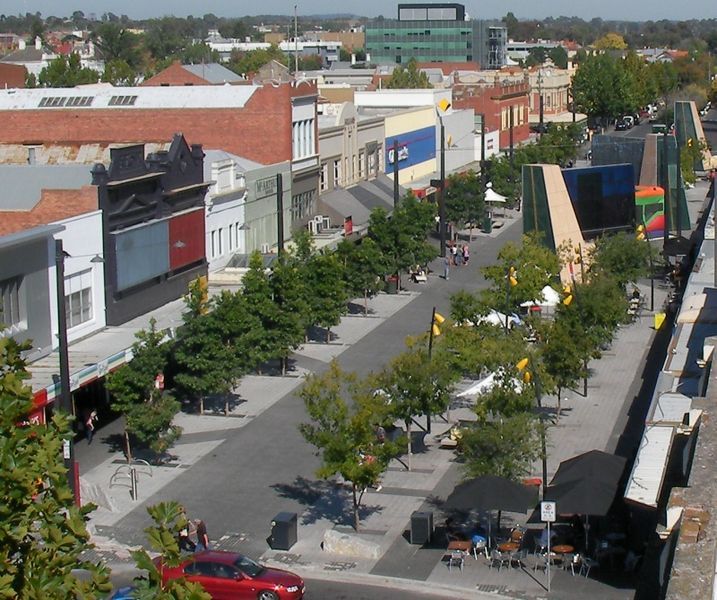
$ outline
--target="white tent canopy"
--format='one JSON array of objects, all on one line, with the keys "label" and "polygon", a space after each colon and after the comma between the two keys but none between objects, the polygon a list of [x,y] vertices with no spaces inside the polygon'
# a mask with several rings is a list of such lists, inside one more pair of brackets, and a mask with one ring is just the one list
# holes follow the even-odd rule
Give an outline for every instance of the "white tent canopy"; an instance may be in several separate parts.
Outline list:
[{"label": "white tent canopy", "polygon": [[546,285],[541,291],[542,300],[538,299],[521,303],[521,307],[539,306],[542,307],[552,307],[557,306],[560,302],[560,294],[550,286]]},{"label": "white tent canopy", "polygon": [[508,200],[506,197],[501,195],[494,191],[491,187],[487,187],[485,194],[485,202],[504,203]]}]

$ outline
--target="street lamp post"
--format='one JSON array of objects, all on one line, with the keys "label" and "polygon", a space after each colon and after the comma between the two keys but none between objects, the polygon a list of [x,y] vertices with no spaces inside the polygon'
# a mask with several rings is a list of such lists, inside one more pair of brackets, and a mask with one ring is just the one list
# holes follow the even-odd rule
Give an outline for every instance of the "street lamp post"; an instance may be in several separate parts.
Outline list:
[{"label": "street lamp post", "polygon": [[663,252],[667,259],[667,253],[670,225],[669,221],[671,216],[670,195],[669,167],[668,152],[668,133],[666,127],[663,133],[662,175],[661,182],[663,186],[664,198],[664,217]]},{"label": "street lamp post", "polygon": [[446,247],[446,226],[445,203],[445,129],[443,119],[439,114],[440,128],[440,178],[439,201],[439,228],[440,252],[442,257],[445,257]]},{"label": "street lamp post", "polygon": [[[69,417],[73,417],[72,397],[71,399],[68,347],[64,275],[65,269],[65,254],[62,239],[55,239],[55,246],[56,287],[58,319],[58,345],[60,376],[60,391],[59,396],[61,410]],[[63,440],[63,453],[64,465],[67,470],[68,482],[76,504],[79,504],[78,473],[74,452],[73,428],[68,439]]]},{"label": "street lamp post", "polygon": [[523,372],[523,380],[525,384],[529,384],[532,380],[536,403],[539,410],[541,446],[542,488],[543,498],[545,495],[547,484],[547,448],[546,437],[545,416],[542,410],[542,394],[539,377],[534,367],[532,360],[532,356],[528,353],[528,357],[521,359],[516,366],[519,372]]}]

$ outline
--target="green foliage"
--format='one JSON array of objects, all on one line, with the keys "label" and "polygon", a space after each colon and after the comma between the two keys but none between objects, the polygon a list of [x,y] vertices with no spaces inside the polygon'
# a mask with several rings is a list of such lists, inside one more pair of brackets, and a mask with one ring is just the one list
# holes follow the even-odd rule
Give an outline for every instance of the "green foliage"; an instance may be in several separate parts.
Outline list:
[{"label": "green foliage", "polygon": [[258,72],[261,67],[274,60],[285,66],[289,64],[289,59],[286,54],[279,49],[277,45],[273,45],[268,49],[260,49],[242,53],[233,53],[227,66],[236,73],[247,76]]},{"label": "green foliage", "polygon": [[178,57],[183,49],[191,44],[192,34],[187,29],[187,24],[184,20],[174,17],[166,16],[159,19],[154,19],[150,21],[144,36],[144,45],[152,57],[156,60],[166,59],[170,57]]},{"label": "green foliage", "polygon": [[[541,244],[539,234],[532,233],[523,236],[521,245],[507,243],[498,254],[496,264],[482,268],[485,278],[493,283],[485,293],[485,299],[492,307],[508,313],[519,312],[519,306],[523,302],[541,298],[543,287],[557,280],[560,270],[560,262],[556,253]],[[516,286],[509,285],[508,273],[511,268],[515,269]]]},{"label": "green foliage", "polygon": [[[74,499],[67,482],[67,473],[62,461],[63,441],[72,435],[68,420],[64,415],[56,413],[47,425],[33,423],[26,420],[33,408],[32,393],[26,382],[29,377],[22,354],[30,349],[29,344],[19,345],[11,338],[0,338],[0,498],[0,598],[64,600],[68,598],[101,598],[111,589],[106,567],[82,558],[81,554],[92,547],[85,523],[87,516],[94,508],[91,504],[78,509],[74,504]],[[84,571],[88,575],[80,580],[74,574],[75,569]]]},{"label": "green foliage", "polygon": [[703,156],[707,146],[705,140],[701,140],[689,139],[685,145],[680,148],[680,161],[681,173],[684,183],[692,185],[696,182],[696,169],[703,170]]},{"label": "green foliage", "polygon": [[279,309],[273,300],[270,279],[263,262],[262,256],[258,251],[254,251],[250,257],[248,270],[242,278],[242,295],[246,306],[251,308],[252,314],[258,319],[261,334],[256,336],[252,352],[257,366],[261,365],[279,354],[276,333]]},{"label": "green foliage", "polygon": [[178,566],[184,559],[178,544],[178,533],[187,526],[187,519],[181,506],[174,500],[147,507],[147,511],[155,524],[145,529],[151,550],[159,555],[159,567],[152,559],[145,549],[132,550],[131,554],[139,569],[146,571],[146,575],[135,578],[136,589],[132,597],[138,600],[211,600],[210,594],[204,591],[199,583],[190,583],[183,579],[172,579],[163,585],[162,578],[162,570],[165,566],[170,568]]},{"label": "green foliage", "polygon": [[292,256],[282,253],[274,264],[270,281],[274,302],[277,308],[274,334],[276,339],[277,353],[278,357],[282,359],[282,370],[284,370],[286,361],[291,352],[297,348],[303,340],[308,326],[307,315],[309,310],[307,298],[308,289],[305,284],[302,265]]},{"label": "green foliage", "polygon": [[[586,358],[582,345],[580,332],[576,332],[571,325],[576,324],[574,320],[569,323],[562,319],[557,319],[541,334],[540,351],[540,358],[545,375],[540,381],[544,392],[556,392],[558,402],[557,417],[560,417],[561,409],[562,391],[576,385],[580,378],[588,376],[584,367]],[[570,306],[565,309],[570,311]]]},{"label": "green foliage", "polygon": [[348,295],[344,283],[344,268],[336,254],[323,250],[311,256],[305,268],[306,288],[310,292],[307,298],[312,324],[326,329],[326,342],[330,341],[330,329],[339,323],[341,316],[347,312]]},{"label": "green foliage", "polygon": [[405,68],[399,65],[395,67],[390,78],[386,84],[386,88],[393,89],[402,89],[431,88],[433,87],[430,82],[427,75],[418,69],[418,64],[415,58],[411,58],[408,62]]},{"label": "green foliage", "polygon": [[458,224],[462,229],[467,223],[476,224],[483,218],[485,211],[485,205],[484,201],[485,191],[480,178],[472,169],[466,172],[450,175],[447,179],[447,186],[444,199],[447,219],[451,222]]},{"label": "green foliage", "polygon": [[174,442],[181,432],[180,428],[171,425],[172,419],[179,409],[179,403],[168,395],[155,388],[155,379],[158,374],[164,372],[167,364],[168,345],[164,343],[165,333],[156,329],[156,320],[151,318],[149,329],[140,331],[135,334],[137,341],[132,345],[133,359],[108,376],[106,386],[112,397],[112,408],[125,416],[125,432],[135,437],[140,444],[148,446],[161,455]]},{"label": "green foliage", "polygon": [[77,53],[72,53],[67,57],[62,55],[50,62],[47,67],[41,70],[38,78],[38,82],[41,87],[49,87],[53,88],[62,87],[74,87],[78,85],[85,84],[96,83],[99,79],[99,74],[92,69],[81,66],[80,58]]},{"label": "green foliage", "polygon": [[229,393],[237,379],[237,372],[232,368],[234,349],[229,340],[223,333],[223,325],[218,320],[214,304],[208,300],[206,285],[202,279],[198,278],[190,283],[188,292],[184,299],[186,308],[183,314],[183,325],[179,328],[173,354],[178,371],[174,378],[175,384],[180,394],[185,397],[202,399],[208,395]]},{"label": "green foliage", "polygon": [[376,243],[370,238],[365,238],[358,243],[342,240],[337,249],[337,255],[344,265],[344,284],[350,297],[362,296],[364,300],[364,315],[367,315],[367,300],[383,288],[383,277],[388,271],[388,266],[385,257]]},{"label": "green foliage", "polygon": [[[388,423],[388,408],[385,395],[375,394],[366,381],[359,381],[355,374],[344,373],[334,360],[323,374],[311,374],[299,393],[304,402],[311,422],[301,424],[299,428],[304,438],[318,449],[323,461],[316,475],[325,479],[338,474],[352,486],[354,529],[359,529],[359,508],[361,500],[360,490],[375,484],[386,469],[390,459],[398,455],[398,449],[396,445],[387,441],[382,443],[377,439],[376,426]],[[344,400],[344,393],[348,394],[348,400]]]},{"label": "green foliage", "polygon": [[627,69],[624,62],[621,58],[606,53],[588,56],[585,61],[580,64],[573,78],[573,90],[576,106],[590,117],[595,117],[605,120],[617,117],[624,114],[633,112],[638,106],[638,99],[636,95],[636,82],[633,75]]},{"label": "green foliage", "polygon": [[93,31],[92,35],[95,45],[100,51],[104,59],[106,64],[118,61],[122,61],[128,65],[130,69],[134,72],[140,67],[142,61],[142,57],[140,49],[141,37],[119,24],[114,22],[106,22],[101,24]]},{"label": "green foliage", "polygon": [[624,232],[620,232],[614,235],[606,235],[599,238],[590,254],[590,270],[594,273],[603,273],[614,279],[623,289],[628,282],[633,282],[648,274],[649,270],[650,258],[649,254],[650,248],[643,240],[638,240],[635,235]]},{"label": "green foliage", "polygon": [[101,78],[102,82],[110,83],[115,86],[135,86],[138,81],[138,75],[130,66],[127,62],[122,59],[116,59],[106,62],[104,71]]},{"label": "green foliage", "polygon": [[485,475],[494,475],[517,481],[531,473],[532,464],[540,457],[540,428],[544,426],[531,414],[523,412],[506,417],[501,416],[493,419],[480,419],[475,425],[461,430],[462,437],[459,442],[459,458],[466,477],[470,478]]},{"label": "green foliage", "polygon": [[426,241],[428,235],[435,227],[436,205],[420,201],[412,194],[407,194],[398,204],[391,215],[381,208],[376,208],[371,213],[369,221],[369,236],[377,245],[386,260],[390,272],[397,274],[403,270],[407,270],[416,265],[425,265],[437,255],[436,248]]}]

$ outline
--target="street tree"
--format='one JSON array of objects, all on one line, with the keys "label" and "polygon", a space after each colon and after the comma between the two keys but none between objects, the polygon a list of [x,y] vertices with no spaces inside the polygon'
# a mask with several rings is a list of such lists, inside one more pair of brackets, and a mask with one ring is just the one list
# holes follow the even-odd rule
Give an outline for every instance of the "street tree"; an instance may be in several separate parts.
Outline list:
[{"label": "street tree", "polygon": [[494,475],[517,481],[531,474],[532,466],[541,455],[540,429],[544,425],[530,412],[520,412],[510,416],[480,417],[476,423],[461,430],[458,446],[458,459],[462,466],[466,477],[470,478],[485,475]]},{"label": "street tree", "polygon": [[[0,339],[0,461],[2,468],[0,483],[0,598],[64,600],[68,598],[102,598],[111,590],[107,569],[100,563],[93,563],[82,554],[92,548],[85,523],[94,506],[90,504],[77,508],[67,481],[67,473],[62,460],[64,440],[69,440],[73,434],[67,416],[56,411],[49,423],[43,424],[29,420],[28,416],[33,409],[32,392],[26,382],[29,378],[23,354],[31,349],[29,343],[19,344],[11,338],[4,337]],[[76,576],[76,570],[83,570],[88,576],[81,579]]]},{"label": "street tree", "polygon": [[391,89],[404,89],[431,88],[433,87],[425,73],[418,68],[418,63],[415,58],[410,58],[405,68],[400,65],[395,67],[385,87]]},{"label": "street tree", "polygon": [[67,57],[62,55],[51,61],[48,65],[40,71],[38,78],[38,82],[41,87],[56,88],[70,88],[78,85],[96,83],[99,79],[99,75],[95,70],[81,66],[79,54],[73,53]]},{"label": "street tree", "polygon": [[281,253],[273,266],[270,282],[273,297],[273,301],[277,308],[275,324],[276,351],[281,363],[281,372],[285,374],[289,355],[298,348],[304,339],[308,324],[306,318],[309,309],[307,299],[307,291],[303,275],[302,266],[296,258],[286,253]]},{"label": "street tree", "polygon": [[230,60],[227,66],[236,73],[247,76],[257,73],[260,68],[273,60],[285,66],[288,64],[288,58],[286,54],[279,49],[277,45],[273,45],[267,49],[259,49],[242,53],[232,53]]},{"label": "street tree", "polygon": [[101,52],[106,64],[118,61],[123,61],[135,72],[141,66],[142,56],[140,48],[141,36],[132,32],[127,28],[115,22],[103,22],[92,32],[91,37],[95,45]]},{"label": "street tree", "polygon": [[599,54],[587,57],[585,61],[581,62],[574,76],[572,85],[576,106],[590,117],[600,119],[603,125],[607,125],[608,120],[633,111],[636,104],[636,100],[633,95],[635,87],[629,73],[624,66],[621,59],[614,57],[609,54]]},{"label": "street tree", "polygon": [[185,308],[183,315],[183,324],[178,330],[172,354],[177,371],[174,377],[174,382],[178,392],[183,397],[198,400],[200,414],[204,413],[204,401],[208,395],[227,394],[232,388],[235,382],[234,372],[228,367],[231,362],[232,348],[225,343],[213,311],[213,306],[207,295],[206,281],[200,277],[190,283],[188,293],[184,296]]},{"label": "street tree", "polygon": [[385,395],[375,394],[371,388],[353,374],[342,372],[336,361],[332,361],[327,372],[309,375],[299,394],[305,404],[310,421],[299,426],[304,439],[318,449],[322,463],[317,472],[317,476],[326,479],[339,474],[350,485],[352,497],[353,528],[358,531],[360,524],[360,507],[364,489],[377,484],[381,475],[386,469],[390,460],[400,453],[395,444],[376,435],[378,427],[389,423],[388,408]]},{"label": "street tree", "polygon": [[572,327],[562,319],[555,319],[542,333],[540,337],[539,348],[540,361],[547,377],[542,377],[543,393],[555,392],[557,399],[557,419],[561,417],[562,395],[565,390],[575,386],[582,377],[587,377],[585,357],[581,345],[581,341]]},{"label": "street tree", "polygon": [[162,572],[165,567],[172,568],[179,566],[186,557],[181,552],[178,542],[179,531],[187,527],[187,519],[181,506],[175,501],[167,501],[146,508],[153,521],[153,525],[145,529],[151,550],[160,555],[158,565],[144,548],[132,550],[131,554],[138,568],[146,573],[134,579],[136,589],[132,592],[132,598],[139,600],[211,600],[211,595],[203,589],[200,583],[189,582],[182,578],[173,579],[163,582]]},{"label": "street tree", "polygon": [[372,211],[369,220],[369,236],[378,246],[388,264],[389,272],[399,276],[401,271],[408,270],[417,265],[425,265],[437,255],[436,248],[427,241],[427,236],[435,227],[436,206],[419,200],[410,192],[400,201],[391,214],[379,207]]},{"label": "street tree", "polygon": [[248,270],[242,278],[242,295],[247,306],[251,308],[253,314],[258,320],[262,333],[255,341],[253,352],[257,368],[261,368],[262,364],[284,353],[279,351],[276,333],[279,308],[274,302],[269,274],[265,268],[262,256],[257,250],[250,255]]},{"label": "street tree", "polygon": [[472,170],[450,175],[447,180],[447,185],[444,197],[445,208],[448,221],[458,224],[459,228],[463,229],[466,225],[470,225],[469,241],[472,241],[473,227],[483,218],[485,211],[485,190],[482,184],[480,176]]},{"label": "street tree", "polygon": [[179,403],[156,387],[156,379],[159,374],[163,374],[166,368],[169,348],[165,342],[166,332],[156,329],[156,320],[152,317],[148,329],[139,331],[135,335],[137,340],[132,346],[132,359],[107,377],[106,386],[112,396],[111,407],[125,417],[125,439],[127,460],[130,461],[132,456],[130,437],[134,438],[140,445],[149,447],[158,454],[162,454],[180,435],[181,429],[171,424],[174,417],[179,409]]},{"label": "street tree", "polygon": [[309,311],[312,317],[310,324],[325,328],[326,342],[331,340],[331,327],[336,326],[340,321],[341,316],[346,313],[348,296],[344,282],[344,268],[335,253],[322,250],[317,253],[313,254],[306,265],[305,275],[307,288],[309,292],[307,298],[309,306]]},{"label": "street tree", "polygon": [[115,86],[133,86],[137,84],[139,77],[137,73],[133,70],[127,62],[122,59],[115,59],[105,63],[105,68],[101,77],[101,82],[109,83]]},{"label": "street tree", "polygon": [[624,289],[628,282],[635,282],[649,273],[650,255],[650,249],[644,241],[638,239],[635,234],[620,232],[613,235],[605,235],[598,238],[594,246],[589,253],[590,272],[596,274],[603,273],[608,275]]},{"label": "street tree", "polygon": [[620,34],[614,32],[610,32],[597,39],[596,39],[593,45],[597,50],[623,50],[628,47],[624,39]]},{"label": "street tree", "polygon": [[368,298],[377,294],[383,287],[383,283],[388,267],[385,257],[376,243],[370,238],[364,238],[359,244],[344,239],[337,247],[337,255],[344,265],[344,281],[349,297],[363,297],[363,307],[364,317],[368,312]]},{"label": "street tree", "polygon": [[485,278],[492,284],[485,292],[485,297],[492,307],[497,308],[507,313],[518,312],[521,303],[542,298],[542,288],[557,280],[560,272],[560,261],[558,255],[541,243],[539,233],[531,233],[523,236],[521,245],[508,242],[499,252],[495,264],[482,268]]},{"label": "street tree", "polygon": [[407,349],[392,360],[388,368],[377,376],[377,387],[385,393],[390,403],[390,409],[392,416],[403,421],[406,427],[408,460],[407,467],[410,472],[412,465],[412,425],[416,416],[425,415],[430,419],[431,415],[444,413],[449,406],[455,377],[454,373],[442,360],[433,360],[426,349],[420,346],[414,341]]}]

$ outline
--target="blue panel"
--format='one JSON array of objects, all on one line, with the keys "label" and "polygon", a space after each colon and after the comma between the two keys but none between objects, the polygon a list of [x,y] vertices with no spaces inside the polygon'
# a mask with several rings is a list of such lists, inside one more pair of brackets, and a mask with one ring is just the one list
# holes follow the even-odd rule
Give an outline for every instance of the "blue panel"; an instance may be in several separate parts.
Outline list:
[{"label": "blue panel", "polygon": [[397,141],[398,149],[399,171],[406,168],[425,162],[429,160],[434,160],[436,156],[436,130],[435,126],[431,126],[425,128],[404,133],[395,136],[387,137],[385,143],[385,173],[393,173],[393,146]]},{"label": "blue panel", "polygon": [[166,220],[119,232],[114,234],[117,265],[117,289],[122,290],[146,281],[163,274],[169,272],[169,235],[168,222]]}]

